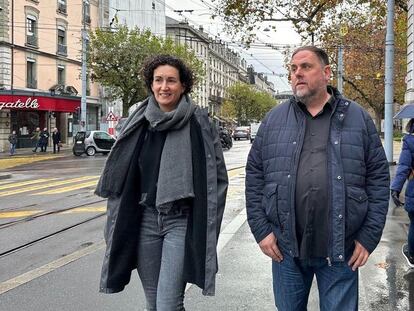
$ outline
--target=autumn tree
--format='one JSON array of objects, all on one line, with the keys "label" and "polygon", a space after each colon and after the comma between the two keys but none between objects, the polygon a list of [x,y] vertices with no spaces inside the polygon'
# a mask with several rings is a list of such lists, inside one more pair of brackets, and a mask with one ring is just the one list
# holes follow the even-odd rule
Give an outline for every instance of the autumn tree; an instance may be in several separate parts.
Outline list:
[{"label": "autumn tree", "polygon": [[[240,37],[242,41],[248,44],[254,41],[256,31],[262,24],[262,22],[269,22],[290,21],[303,40],[310,42],[314,37],[318,38],[321,34],[320,29],[325,24],[342,10],[353,10],[357,12],[360,6],[369,5],[376,5],[377,0],[362,0],[358,1],[350,0],[315,0],[311,1],[307,0],[261,0],[251,1],[229,0],[212,0],[216,5],[216,14],[223,18],[228,33]],[[395,3],[399,8],[406,12],[408,11],[407,2],[404,0],[396,0]],[[382,5],[385,5],[385,1],[382,1]],[[274,23],[273,28],[277,27]]]},{"label": "autumn tree", "polygon": [[189,67],[193,69],[197,78],[202,77],[204,73],[201,61],[196,56],[194,52],[186,46],[177,44],[170,38],[165,39],[155,36],[149,31],[142,31],[137,28],[133,29],[129,29],[125,26],[118,26],[116,30],[102,29],[97,29],[90,33],[90,42],[88,50],[88,66],[92,79],[107,88],[112,100],[117,99],[121,99],[123,104],[123,115],[126,116],[128,112],[128,108],[148,96],[146,88],[141,76],[140,71],[144,61],[147,57],[158,54],[170,54],[178,57],[184,60]]},{"label": "autumn tree", "polygon": [[[322,35],[321,44],[329,53],[334,73],[332,84],[337,85],[337,63],[338,47],[343,46],[343,79],[344,83],[343,93],[349,98],[358,102],[375,116],[377,130],[380,131],[381,120],[384,116],[384,87],[386,19],[386,8],[384,3],[373,1],[370,6],[361,7],[359,12],[347,11],[340,16],[332,19],[332,24],[323,26],[321,30]],[[394,69],[394,98],[397,103],[403,103],[406,85],[404,81],[406,74],[406,11],[397,8],[395,22],[395,46]]]},{"label": "autumn tree", "polygon": [[227,89],[227,97],[222,108],[222,116],[226,118],[236,118],[239,125],[247,125],[254,121],[262,120],[265,115],[276,103],[275,99],[268,93],[256,90],[250,85],[241,82],[235,84]]}]

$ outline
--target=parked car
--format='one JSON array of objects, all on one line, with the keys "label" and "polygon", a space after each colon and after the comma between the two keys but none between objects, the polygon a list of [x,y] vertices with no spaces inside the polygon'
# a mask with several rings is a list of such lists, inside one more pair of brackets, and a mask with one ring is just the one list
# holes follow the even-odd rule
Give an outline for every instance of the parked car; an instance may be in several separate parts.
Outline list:
[{"label": "parked car", "polygon": [[79,156],[85,153],[89,156],[93,156],[97,153],[108,154],[112,147],[115,142],[115,138],[104,131],[79,131],[76,135],[74,140],[74,145],[72,149],[74,155]]},{"label": "parked car", "polygon": [[233,133],[233,138],[236,140],[245,139],[250,140],[250,130],[249,126],[242,126],[240,127],[236,127]]},{"label": "parked car", "polygon": [[258,123],[251,123],[250,128],[250,142],[252,143],[254,140],[258,130],[261,124],[260,122]]}]

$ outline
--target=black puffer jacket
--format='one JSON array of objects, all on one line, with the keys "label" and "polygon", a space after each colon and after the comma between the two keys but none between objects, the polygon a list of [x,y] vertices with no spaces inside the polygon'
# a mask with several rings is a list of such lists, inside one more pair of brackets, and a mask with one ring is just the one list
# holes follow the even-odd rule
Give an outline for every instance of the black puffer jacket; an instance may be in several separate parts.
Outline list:
[{"label": "black puffer jacket", "polygon": [[[330,198],[329,204],[330,208],[329,245],[328,252],[332,261],[344,261],[353,249],[354,240],[358,240],[370,253],[375,249],[381,237],[386,218],[389,196],[389,174],[388,163],[379,137],[373,122],[368,113],[357,104],[345,98],[336,90],[332,88],[336,98],[336,108],[332,116],[328,144],[328,178]],[[305,128],[305,115],[293,98],[292,99],[272,109],[262,123],[250,152],[246,169],[246,200],[248,221],[257,243],[274,230],[283,253],[298,257],[298,246],[295,228],[295,183],[300,153],[303,143]]]}]

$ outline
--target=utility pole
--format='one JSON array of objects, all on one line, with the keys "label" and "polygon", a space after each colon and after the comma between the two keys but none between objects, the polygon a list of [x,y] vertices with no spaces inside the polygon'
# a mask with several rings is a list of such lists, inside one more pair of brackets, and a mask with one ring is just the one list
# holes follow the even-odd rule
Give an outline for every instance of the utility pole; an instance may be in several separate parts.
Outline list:
[{"label": "utility pole", "polygon": [[393,79],[394,71],[394,31],[393,27],[394,17],[394,0],[387,0],[387,26],[385,46],[385,111],[384,130],[384,134],[385,150],[387,158],[389,164],[395,164],[393,160],[393,121],[394,89],[394,77]]},{"label": "utility pole", "polygon": [[342,41],[338,47],[338,52],[337,77],[337,88],[338,90],[342,95],[343,91],[343,50]]},{"label": "utility pole", "polygon": [[340,93],[343,93],[343,38],[347,33],[348,31],[347,26],[342,24],[342,15],[340,15],[339,33],[340,41],[338,48],[338,53],[337,74],[337,88]]},{"label": "utility pole", "polygon": [[86,130],[87,125],[86,122],[86,116],[87,102],[86,95],[87,85],[87,81],[86,54],[87,37],[86,28],[86,12],[85,1],[83,0],[82,3],[82,9],[83,25],[81,33],[82,35],[82,66],[81,71],[82,85],[81,108],[81,114],[80,129],[81,131]]}]

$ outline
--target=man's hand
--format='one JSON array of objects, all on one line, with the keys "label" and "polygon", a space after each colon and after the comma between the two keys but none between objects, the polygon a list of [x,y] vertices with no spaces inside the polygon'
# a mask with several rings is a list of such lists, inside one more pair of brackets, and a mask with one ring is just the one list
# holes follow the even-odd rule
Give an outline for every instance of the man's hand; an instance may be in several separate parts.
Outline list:
[{"label": "man's hand", "polygon": [[352,270],[354,271],[358,268],[364,266],[367,261],[370,254],[358,241],[355,241],[355,248],[353,254],[348,263],[349,266],[352,266]]},{"label": "man's hand", "polygon": [[259,245],[261,249],[264,254],[270,257],[274,260],[278,262],[280,262],[283,260],[283,256],[279,249],[277,245],[277,239],[273,233],[268,234],[264,239],[259,242]]},{"label": "man's hand", "polygon": [[404,205],[403,204],[400,200],[399,197],[400,193],[399,192],[395,190],[391,190],[391,196],[394,203],[396,207],[400,207]]}]

